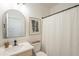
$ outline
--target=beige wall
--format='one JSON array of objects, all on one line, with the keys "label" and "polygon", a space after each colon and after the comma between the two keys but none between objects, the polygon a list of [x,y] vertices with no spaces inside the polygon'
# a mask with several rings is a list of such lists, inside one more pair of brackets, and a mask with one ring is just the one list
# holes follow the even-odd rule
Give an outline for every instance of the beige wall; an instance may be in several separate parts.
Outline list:
[{"label": "beige wall", "polygon": [[[0,3],[0,46],[2,46],[4,41],[5,42],[7,40],[10,41],[12,45],[13,40],[12,39],[17,39],[20,44],[20,42],[25,42],[25,41],[29,40],[30,42],[31,40],[40,40],[41,39],[41,34],[38,35],[32,35],[32,36],[29,36],[29,15],[31,17],[41,18],[43,15],[46,15],[46,12],[47,12],[44,7],[41,7],[40,5],[38,6],[37,5],[34,5],[33,4],[31,5],[31,4],[28,4],[25,7],[22,7],[22,6],[17,6],[17,4],[16,3]],[[5,11],[7,11],[8,9],[15,9],[19,11],[22,12],[26,19],[26,37],[10,38],[10,39],[5,39],[3,38],[3,34],[2,34],[2,17]],[[36,6],[34,7],[34,6]],[[30,40],[30,39],[32,39]]]}]

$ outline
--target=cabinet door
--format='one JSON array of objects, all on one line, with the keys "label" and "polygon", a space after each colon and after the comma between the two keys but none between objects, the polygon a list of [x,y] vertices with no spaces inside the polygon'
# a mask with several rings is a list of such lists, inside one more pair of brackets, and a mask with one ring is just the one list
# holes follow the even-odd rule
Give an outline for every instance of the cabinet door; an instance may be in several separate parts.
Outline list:
[{"label": "cabinet door", "polygon": [[29,51],[25,51],[17,54],[14,56],[32,56],[32,50],[27,50]]}]

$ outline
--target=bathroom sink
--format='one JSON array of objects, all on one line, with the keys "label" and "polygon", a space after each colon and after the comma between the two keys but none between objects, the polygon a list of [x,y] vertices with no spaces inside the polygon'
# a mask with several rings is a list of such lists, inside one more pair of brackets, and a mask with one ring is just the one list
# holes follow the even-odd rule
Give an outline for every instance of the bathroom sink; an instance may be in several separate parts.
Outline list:
[{"label": "bathroom sink", "polygon": [[16,46],[11,46],[8,48],[1,47],[0,50],[0,55],[2,55],[7,56],[8,54],[8,56],[13,55],[20,53],[24,51],[29,51],[27,50],[33,49],[33,47],[30,43],[26,42],[22,43],[21,43]]}]

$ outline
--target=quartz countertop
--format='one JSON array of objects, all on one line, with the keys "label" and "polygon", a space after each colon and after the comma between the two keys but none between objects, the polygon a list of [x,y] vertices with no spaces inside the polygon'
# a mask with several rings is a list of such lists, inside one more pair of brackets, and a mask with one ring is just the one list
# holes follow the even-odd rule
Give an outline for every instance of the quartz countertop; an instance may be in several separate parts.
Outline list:
[{"label": "quartz countertop", "polygon": [[12,46],[14,47],[10,46],[9,48],[0,47],[0,56],[10,56],[15,55],[19,53],[33,49],[33,46],[28,42],[23,42],[25,43],[21,43],[16,46]]}]

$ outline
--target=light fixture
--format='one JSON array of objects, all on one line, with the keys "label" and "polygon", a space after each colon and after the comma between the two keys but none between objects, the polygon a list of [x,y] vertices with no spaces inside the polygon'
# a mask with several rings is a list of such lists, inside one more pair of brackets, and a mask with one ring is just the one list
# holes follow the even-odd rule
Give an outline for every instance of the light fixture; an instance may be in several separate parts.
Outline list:
[{"label": "light fixture", "polygon": [[29,12],[28,8],[26,4],[27,3],[17,3],[18,9],[25,14],[28,14]]},{"label": "light fixture", "polygon": [[17,3],[17,5],[26,5],[26,3]]}]

